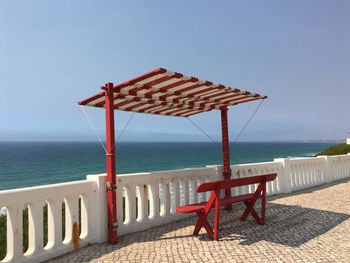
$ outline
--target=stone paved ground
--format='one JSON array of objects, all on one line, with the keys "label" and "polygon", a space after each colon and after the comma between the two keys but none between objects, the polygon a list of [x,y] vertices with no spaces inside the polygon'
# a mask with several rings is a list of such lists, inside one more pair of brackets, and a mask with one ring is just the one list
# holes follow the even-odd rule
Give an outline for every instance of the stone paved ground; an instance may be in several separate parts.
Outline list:
[{"label": "stone paved ground", "polygon": [[268,198],[266,224],[262,226],[257,225],[250,216],[246,223],[238,220],[244,206],[235,206],[233,212],[223,211],[220,226],[220,241],[210,241],[203,232],[198,238],[191,235],[195,219],[191,218],[142,232],[128,235],[120,238],[118,245],[98,244],[89,246],[50,261],[51,262],[350,262],[350,180],[346,180],[337,183],[292,194]]}]

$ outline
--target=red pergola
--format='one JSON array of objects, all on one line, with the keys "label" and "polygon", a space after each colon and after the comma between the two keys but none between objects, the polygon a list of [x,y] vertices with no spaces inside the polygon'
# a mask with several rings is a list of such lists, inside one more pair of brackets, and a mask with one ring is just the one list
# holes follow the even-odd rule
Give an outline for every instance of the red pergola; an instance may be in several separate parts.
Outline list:
[{"label": "red pergola", "polygon": [[[114,110],[119,110],[161,115],[184,117],[188,117],[192,115],[217,109],[221,111],[222,141],[223,163],[223,175],[225,179],[229,179],[231,175],[229,152],[229,146],[227,114],[228,106],[233,106],[238,104],[255,100],[268,98],[266,96],[237,89],[187,76],[180,73],[169,71],[163,68],[159,68],[150,72],[120,84],[116,85],[109,83],[101,87],[103,91],[91,97],[79,102],[79,104],[94,107],[105,108],[106,116],[106,151],[107,181],[106,185],[108,204],[108,238],[110,243],[117,243],[117,229],[118,225],[117,221],[116,192],[116,174],[114,124]],[[228,198],[231,194],[228,189],[225,194]]]}]

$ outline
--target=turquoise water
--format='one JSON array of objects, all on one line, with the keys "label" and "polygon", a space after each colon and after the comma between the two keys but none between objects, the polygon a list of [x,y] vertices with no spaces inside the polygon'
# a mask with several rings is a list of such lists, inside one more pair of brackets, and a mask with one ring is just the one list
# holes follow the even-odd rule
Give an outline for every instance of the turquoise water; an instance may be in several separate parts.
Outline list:
[{"label": "turquoise water", "polygon": [[[91,142],[0,142],[0,189],[7,189],[85,179],[87,174],[103,173],[105,169],[105,152],[99,143]],[[202,167],[206,165],[221,163],[221,143],[161,143],[157,142],[117,143],[116,151],[117,161],[117,173],[122,173],[165,170],[195,167]],[[278,157],[303,156],[311,156],[333,144],[327,143],[241,143],[230,144],[231,162],[232,164],[270,161]]]}]

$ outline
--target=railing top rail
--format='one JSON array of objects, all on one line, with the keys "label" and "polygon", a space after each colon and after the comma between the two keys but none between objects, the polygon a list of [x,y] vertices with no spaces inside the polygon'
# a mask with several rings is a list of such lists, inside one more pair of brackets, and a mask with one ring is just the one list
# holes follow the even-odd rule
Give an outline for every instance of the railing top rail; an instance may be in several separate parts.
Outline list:
[{"label": "railing top rail", "polygon": [[230,166],[232,167],[241,167],[258,166],[278,166],[282,164],[276,162],[270,161],[272,162],[262,162],[252,163],[240,164],[236,164]]},{"label": "railing top rail", "polygon": [[302,157],[300,158],[290,158],[289,161],[292,162],[299,162],[303,163],[307,162],[314,163],[321,163],[326,161],[322,158],[314,157]]},{"label": "railing top rail", "polygon": [[169,170],[157,171],[147,172],[131,173],[117,174],[118,177],[134,176],[151,175],[163,174],[176,173],[181,173],[191,171],[214,171],[216,167],[199,167],[194,168],[188,168]]},{"label": "railing top rail", "polygon": [[4,206],[8,206],[12,204],[18,203],[22,204],[25,203],[29,203],[41,200],[50,200],[59,197],[63,197],[67,196],[87,193],[92,192],[96,190],[96,183],[92,181],[81,180],[83,181],[76,181],[72,182],[55,184],[31,187],[0,191],[0,207]]},{"label": "railing top rail", "polygon": [[184,178],[213,176],[217,174],[216,167],[206,167],[202,168],[189,168],[178,170],[173,170],[154,172],[139,173],[123,174],[117,174],[117,183],[126,184],[140,184],[153,182],[170,181]]}]

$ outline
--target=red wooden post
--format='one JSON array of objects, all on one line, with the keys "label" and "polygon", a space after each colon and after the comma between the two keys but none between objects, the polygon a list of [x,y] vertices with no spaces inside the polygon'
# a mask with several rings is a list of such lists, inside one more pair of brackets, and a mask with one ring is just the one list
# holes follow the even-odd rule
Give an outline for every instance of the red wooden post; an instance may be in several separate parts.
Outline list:
[{"label": "red wooden post", "polygon": [[265,220],[265,216],[266,200],[266,186],[267,182],[265,178],[264,181],[262,193],[262,200],[261,211],[260,224],[264,224]]},{"label": "red wooden post", "polygon": [[220,210],[220,189],[216,190],[215,191],[215,195],[216,197],[215,202],[215,206],[214,223],[214,228],[213,239],[217,241],[218,241],[219,233],[219,228]]},{"label": "red wooden post", "polygon": [[[229,180],[231,176],[230,160],[229,145],[228,125],[228,121],[227,112],[228,111],[227,106],[221,108],[221,116],[222,136],[222,145],[223,165],[223,176],[225,180]],[[231,190],[229,189],[225,189],[225,198],[231,197]],[[232,209],[232,205],[227,205],[225,210],[230,210]]]},{"label": "red wooden post", "polygon": [[117,217],[116,192],[116,167],[115,156],[114,117],[114,106],[113,87],[113,83],[109,83],[101,89],[105,89],[105,101],[106,123],[106,161],[107,175],[106,186],[108,205],[108,242],[112,244],[117,243],[117,230],[118,226]]}]

